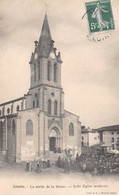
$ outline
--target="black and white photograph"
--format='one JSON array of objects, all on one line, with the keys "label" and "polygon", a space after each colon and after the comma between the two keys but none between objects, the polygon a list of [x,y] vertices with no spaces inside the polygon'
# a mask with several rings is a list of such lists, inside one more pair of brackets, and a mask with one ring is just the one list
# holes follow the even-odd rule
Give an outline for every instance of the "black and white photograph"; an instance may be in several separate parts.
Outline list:
[{"label": "black and white photograph", "polygon": [[0,103],[0,195],[40,195],[54,194],[83,195],[95,195],[114,194],[118,195],[119,165],[119,14],[119,0],[57,0],[53,1],[49,0],[0,0]]}]

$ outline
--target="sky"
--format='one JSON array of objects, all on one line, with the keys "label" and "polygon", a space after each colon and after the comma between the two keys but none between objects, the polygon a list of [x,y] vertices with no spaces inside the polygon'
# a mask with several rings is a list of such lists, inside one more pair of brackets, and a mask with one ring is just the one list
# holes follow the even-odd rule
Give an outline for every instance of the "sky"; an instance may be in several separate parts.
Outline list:
[{"label": "sky", "polygon": [[[57,0],[53,1],[49,0],[0,0],[0,69],[0,102],[2,103],[17,98],[21,97],[28,92],[30,85],[30,67],[29,63],[31,54],[34,50],[34,41],[39,39],[46,9],[47,6],[47,12],[50,29],[52,37],[55,42],[55,46],[61,53],[63,63],[62,66],[62,84],[65,94],[65,109],[78,115],[82,124],[88,127],[96,128],[104,126],[119,124],[119,24],[119,18],[118,14],[119,6],[119,0],[111,0],[115,26],[115,30],[107,32],[109,38],[101,42],[97,42],[89,41],[87,37],[89,34],[88,19],[86,15],[82,20],[82,17],[86,11],[85,4],[86,0]],[[92,35],[100,38],[105,36],[104,32]],[[92,2],[94,0],[88,0],[88,2]]]}]

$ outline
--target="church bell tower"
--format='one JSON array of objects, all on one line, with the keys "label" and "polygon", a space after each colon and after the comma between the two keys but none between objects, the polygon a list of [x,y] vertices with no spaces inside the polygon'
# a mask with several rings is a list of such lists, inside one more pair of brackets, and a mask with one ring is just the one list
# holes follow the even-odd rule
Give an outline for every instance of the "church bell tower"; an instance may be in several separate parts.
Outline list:
[{"label": "church bell tower", "polygon": [[45,16],[40,36],[39,41],[34,41],[35,45],[35,47],[34,51],[31,56],[30,65],[31,75],[30,84],[30,88],[28,94],[28,96],[26,102],[26,107],[29,108],[41,108],[39,109],[45,112],[49,115],[56,116],[56,115],[60,117],[63,114],[64,110],[63,90],[61,87],[61,63],[62,65],[61,55],[54,46],[54,42],[52,39],[48,22],[47,15],[45,15]]}]

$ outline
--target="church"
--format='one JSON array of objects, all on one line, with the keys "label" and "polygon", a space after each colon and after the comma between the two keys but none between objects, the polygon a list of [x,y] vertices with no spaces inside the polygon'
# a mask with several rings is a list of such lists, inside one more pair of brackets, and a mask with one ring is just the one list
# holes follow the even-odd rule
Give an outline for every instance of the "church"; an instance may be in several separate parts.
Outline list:
[{"label": "church", "polygon": [[30,87],[27,94],[22,97],[0,104],[0,152],[8,161],[15,162],[20,162],[22,161],[44,159],[50,158],[50,153],[53,152],[62,151],[66,149],[71,149],[77,152],[81,152],[81,123],[78,116],[64,109],[64,93],[63,89],[61,85],[61,70],[62,62],[61,55],[54,46],[54,42],[51,36],[47,15],[45,15],[40,37],[39,41],[35,41],[35,47],[34,51],[31,56],[30,63]]}]

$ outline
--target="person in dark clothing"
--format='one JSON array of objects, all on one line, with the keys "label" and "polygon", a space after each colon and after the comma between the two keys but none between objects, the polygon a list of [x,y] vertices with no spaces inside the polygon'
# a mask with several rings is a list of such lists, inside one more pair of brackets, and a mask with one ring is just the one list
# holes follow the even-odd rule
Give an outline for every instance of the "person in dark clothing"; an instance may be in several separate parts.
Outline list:
[{"label": "person in dark clothing", "polygon": [[29,162],[27,160],[26,166],[26,170],[28,173],[29,169]]},{"label": "person in dark clothing", "polygon": [[41,162],[37,162],[37,167],[36,172],[39,173],[41,172]]},{"label": "person in dark clothing", "polygon": [[77,152],[76,159],[76,170],[79,171],[80,167],[80,161],[79,154]]},{"label": "person in dark clothing", "polygon": [[47,163],[47,167],[50,167],[50,160],[48,158]]},{"label": "person in dark clothing", "polygon": [[62,168],[62,161],[61,156],[59,156],[57,162],[57,166],[60,168]]},{"label": "person in dark clothing", "polygon": [[70,160],[66,158],[65,157],[64,166],[64,173],[68,173],[69,175],[70,169]]}]

